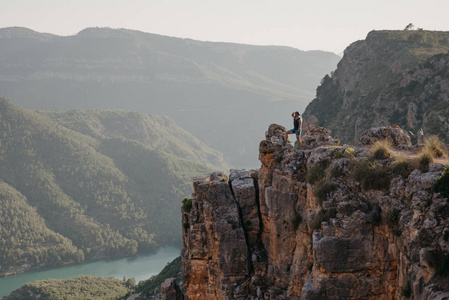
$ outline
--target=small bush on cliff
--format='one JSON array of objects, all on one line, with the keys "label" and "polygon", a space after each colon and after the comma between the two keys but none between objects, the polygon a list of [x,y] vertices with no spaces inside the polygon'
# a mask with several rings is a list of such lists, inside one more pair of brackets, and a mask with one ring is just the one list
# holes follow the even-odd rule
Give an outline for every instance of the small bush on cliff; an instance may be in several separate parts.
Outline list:
[{"label": "small bush on cliff", "polygon": [[372,162],[367,159],[361,159],[354,163],[351,169],[351,174],[354,179],[360,182],[362,189],[366,190],[375,189],[388,189],[390,185],[390,178],[388,175],[388,171],[384,166],[380,165],[375,162]]},{"label": "small bush on cliff", "polygon": [[315,214],[314,217],[309,224],[309,228],[313,229],[314,230],[319,230],[321,227],[321,223],[325,221],[329,221],[331,218],[335,218],[337,214],[337,211],[335,207],[331,207],[330,209],[326,210],[322,210]]},{"label": "small bush on cliff", "polygon": [[445,170],[437,180],[434,187],[436,193],[437,192],[438,192],[449,200],[449,165],[447,165]]},{"label": "small bush on cliff", "polygon": [[190,213],[192,206],[192,199],[190,199],[186,197],[182,200],[182,210],[187,213]]},{"label": "small bush on cliff", "polygon": [[434,160],[434,156],[432,151],[427,148],[424,148],[418,155],[417,159],[415,163],[419,169],[423,172],[428,172],[429,168],[429,166]]},{"label": "small bush on cliff", "polygon": [[440,140],[438,136],[431,136],[425,140],[425,145],[424,147],[432,152],[435,157],[445,157],[446,147],[442,141]]},{"label": "small bush on cliff", "polygon": [[343,156],[347,158],[350,158],[355,156],[355,152],[354,148],[350,147],[348,148],[346,148],[343,153]]},{"label": "small bush on cliff", "polygon": [[318,181],[313,188],[313,194],[322,201],[324,201],[329,193],[337,189],[337,185],[331,182],[324,179],[323,179],[319,181]]},{"label": "small bush on cliff", "polygon": [[399,175],[404,178],[406,178],[410,175],[412,167],[410,163],[405,156],[398,156],[395,160],[391,165],[391,170],[392,174],[397,176]]},{"label": "small bush on cliff", "polygon": [[308,169],[307,174],[307,182],[313,184],[318,181],[323,179],[325,176],[325,171],[329,163],[327,160],[316,163],[316,164],[313,165]]},{"label": "small bush on cliff", "polygon": [[372,144],[370,148],[370,152],[371,158],[376,159],[385,159],[390,157],[392,152],[390,144],[387,140],[380,140],[382,141],[377,141]]}]

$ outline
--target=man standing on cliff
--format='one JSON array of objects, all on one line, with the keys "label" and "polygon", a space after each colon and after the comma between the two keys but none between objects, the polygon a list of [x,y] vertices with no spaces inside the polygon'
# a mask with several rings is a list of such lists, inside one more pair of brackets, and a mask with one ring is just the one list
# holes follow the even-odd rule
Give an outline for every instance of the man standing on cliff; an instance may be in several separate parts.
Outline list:
[{"label": "man standing on cliff", "polygon": [[300,146],[300,139],[301,129],[300,131],[301,125],[301,120],[300,115],[298,111],[297,111],[293,113],[292,113],[294,128],[290,130],[285,133],[285,141],[288,141],[288,134],[296,134],[297,144],[298,149]]}]

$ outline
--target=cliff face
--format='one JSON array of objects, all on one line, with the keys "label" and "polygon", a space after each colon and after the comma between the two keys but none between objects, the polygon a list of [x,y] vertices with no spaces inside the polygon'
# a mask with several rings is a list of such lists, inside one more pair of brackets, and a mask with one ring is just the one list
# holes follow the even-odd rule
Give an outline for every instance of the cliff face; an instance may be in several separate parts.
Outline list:
[{"label": "cliff face", "polygon": [[[444,167],[441,163],[430,164],[428,173],[416,169],[403,176],[394,176],[388,169],[394,165],[394,159],[369,160],[365,149],[352,149],[347,147],[319,146],[310,150],[298,150],[282,142],[285,128],[272,124],[260,146],[260,158],[262,165],[259,171],[232,170],[229,179],[221,173],[213,173],[207,179],[194,179],[194,195],[191,209],[183,211],[183,252],[184,288],[189,299],[397,299],[408,295],[415,299],[445,299],[449,294],[434,275],[441,259],[448,251],[449,211],[447,199],[432,190]],[[325,130],[310,131],[305,140],[332,144]],[[370,183],[352,174],[364,164],[369,165],[364,178],[373,170],[377,170]]]},{"label": "cliff face", "polygon": [[364,40],[353,43],[346,49],[343,57],[332,76],[326,76],[318,88],[316,98],[307,106],[304,116],[307,123],[321,126],[331,129],[335,137],[347,143],[356,143],[362,132],[373,127],[392,125],[398,125],[415,133],[423,128],[425,133],[438,135],[447,142],[449,142],[447,119],[449,115],[448,95],[449,85],[449,32],[417,31],[372,31]]}]

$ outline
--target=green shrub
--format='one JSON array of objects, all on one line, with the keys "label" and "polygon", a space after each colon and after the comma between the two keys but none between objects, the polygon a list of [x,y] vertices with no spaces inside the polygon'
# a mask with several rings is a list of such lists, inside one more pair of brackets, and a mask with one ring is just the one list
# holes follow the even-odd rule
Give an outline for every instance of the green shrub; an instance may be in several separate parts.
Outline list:
[{"label": "green shrub", "polygon": [[309,183],[313,184],[318,181],[324,178],[326,168],[329,163],[328,161],[321,161],[311,166],[307,172],[307,176],[306,178]]},{"label": "green shrub", "polygon": [[190,213],[192,206],[192,199],[190,199],[186,197],[182,200],[182,210],[187,213]]},{"label": "green shrub", "polygon": [[337,158],[341,158],[345,155],[342,154],[344,153],[339,150],[335,150],[334,153],[335,157]]},{"label": "green shrub", "polygon": [[377,141],[372,144],[370,148],[370,154],[371,158],[376,159],[385,159],[390,157],[392,152],[391,147],[388,141],[386,140],[380,140],[382,141]]},{"label": "green shrub", "polygon": [[337,212],[336,208],[333,207],[327,210],[322,210],[317,213],[311,221],[309,225],[310,228],[314,230],[319,230],[321,226],[321,223],[325,221],[329,221],[331,218],[335,218],[337,214]]},{"label": "green shrub", "polygon": [[438,192],[449,200],[449,164],[441,175],[437,180],[434,187],[436,193],[437,192]]},{"label": "green shrub", "polygon": [[354,148],[348,147],[350,148],[346,148],[343,153],[343,156],[347,158],[350,158],[355,156],[355,152]]},{"label": "green shrub", "polygon": [[334,178],[339,177],[343,175],[344,175],[342,167],[338,165],[333,165],[327,169],[326,172],[326,178]]},{"label": "green shrub", "polygon": [[329,193],[337,189],[337,185],[331,182],[324,179],[323,179],[318,182],[315,185],[312,190],[314,195],[322,201],[324,201]]},{"label": "green shrub", "polygon": [[403,178],[407,178],[410,174],[412,170],[411,171],[412,168],[410,162],[404,156],[400,156],[396,158],[396,160],[392,163],[391,168],[391,170],[392,174],[397,176],[398,175],[402,176]]},{"label": "green shrub", "polygon": [[388,170],[384,167],[374,162],[370,162],[370,161],[366,159],[362,159],[355,162],[351,169],[351,174],[354,179],[360,182],[362,189],[366,190],[375,189],[388,189],[390,185],[390,178],[388,175]]},{"label": "green shrub", "polygon": [[446,147],[442,141],[436,136],[435,135],[426,139],[424,147],[429,150],[433,153],[434,157],[444,157],[445,155]]}]

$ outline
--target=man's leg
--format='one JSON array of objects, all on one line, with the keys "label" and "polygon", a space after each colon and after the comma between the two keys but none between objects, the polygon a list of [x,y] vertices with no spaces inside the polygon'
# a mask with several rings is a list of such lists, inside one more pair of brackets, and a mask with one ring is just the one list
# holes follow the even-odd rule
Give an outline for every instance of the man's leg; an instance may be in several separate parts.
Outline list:
[{"label": "man's leg", "polygon": [[292,134],[294,132],[290,131],[287,131],[285,134],[285,141],[289,140],[288,139],[288,134]]},{"label": "man's leg", "polygon": [[300,142],[299,135],[296,135],[297,143],[299,149],[300,146]]}]

